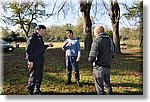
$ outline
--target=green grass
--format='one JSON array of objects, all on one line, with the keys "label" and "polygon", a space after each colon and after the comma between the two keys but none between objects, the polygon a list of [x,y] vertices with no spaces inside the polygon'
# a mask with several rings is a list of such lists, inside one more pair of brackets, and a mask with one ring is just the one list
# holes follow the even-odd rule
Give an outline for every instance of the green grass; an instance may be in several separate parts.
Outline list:
[{"label": "green grass", "polygon": [[[79,87],[75,84],[74,73],[72,73],[72,78],[73,84],[66,86],[63,84],[67,81],[66,74],[64,54],[66,54],[60,49],[62,48],[52,48],[54,49],[50,49],[46,50],[45,55],[46,61],[45,59],[44,72],[42,90],[44,93],[44,95],[96,95],[96,91],[93,78],[92,75],[92,68],[89,63],[87,59],[88,57],[88,52],[82,50],[82,57],[80,63],[79,61],[80,75],[82,86],[83,87]],[[116,95],[142,95],[143,93],[143,55],[141,49],[127,49],[128,51],[119,55],[116,55],[113,61],[111,68],[111,81],[113,89],[113,94]],[[27,87],[28,75],[27,61],[25,59],[25,49],[23,48],[19,48],[14,50],[14,52],[6,53],[4,53],[4,57],[3,80],[3,90],[2,94],[7,95],[24,95],[28,94],[26,88]]]}]

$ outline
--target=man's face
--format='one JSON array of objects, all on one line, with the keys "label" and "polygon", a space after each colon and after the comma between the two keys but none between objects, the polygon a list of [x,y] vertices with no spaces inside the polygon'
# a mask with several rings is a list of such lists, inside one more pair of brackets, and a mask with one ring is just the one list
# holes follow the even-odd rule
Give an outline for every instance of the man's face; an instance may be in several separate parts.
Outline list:
[{"label": "man's face", "polygon": [[97,28],[95,28],[94,31],[94,35],[97,36],[98,34]]},{"label": "man's face", "polygon": [[68,31],[66,31],[66,36],[67,38],[71,38],[72,35],[73,34]]},{"label": "man's face", "polygon": [[46,32],[46,29],[40,29],[39,32],[41,36],[44,36]]}]

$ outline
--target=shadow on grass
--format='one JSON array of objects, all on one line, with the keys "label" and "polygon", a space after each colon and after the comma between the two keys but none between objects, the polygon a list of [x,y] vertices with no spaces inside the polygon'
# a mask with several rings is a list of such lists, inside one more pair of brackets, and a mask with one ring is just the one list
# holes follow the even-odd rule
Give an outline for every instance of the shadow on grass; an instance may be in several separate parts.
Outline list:
[{"label": "shadow on grass", "polygon": [[114,84],[113,82],[112,86],[118,87],[116,86],[124,87],[128,87],[141,88],[143,87],[143,84],[139,84],[127,83],[120,83]]},{"label": "shadow on grass", "polygon": [[[73,92],[75,93],[59,93],[51,91],[49,92],[43,92],[42,95],[97,95],[97,93],[95,92],[91,92],[86,93],[82,92],[78,93]],[[125,91],[125,93],[113,92],[112,95],[143,95],[143,92],[136,91],[132,92],[134,91]]]},{"label": "shadow on grass", "polygon": [[143,95],[143,92],[136,91],[132,92],[134,91],[124,91],[124,93],[115,92],[114,91],[112,95]]},{"label": "shadow on grass", "polygon": [[59,93],[51,91],[49,92],[43,92],[42,95],[97,95],[96,92],[82,93],[84,92],[76,93]]},{"label": "shadow on grass", "polygon": [[[132,86],[132,88],[143,89],[143,84],[139,84],[129,83],[120,83],[114,84],[113,82],[112,86],[115,87],[127,87],[131,88]],[[143,95],[143,91],[136,91],[130,90],[132,91],[128,90],[124,90],[124,92],[122,93],[112,93],[115,95]]]}]

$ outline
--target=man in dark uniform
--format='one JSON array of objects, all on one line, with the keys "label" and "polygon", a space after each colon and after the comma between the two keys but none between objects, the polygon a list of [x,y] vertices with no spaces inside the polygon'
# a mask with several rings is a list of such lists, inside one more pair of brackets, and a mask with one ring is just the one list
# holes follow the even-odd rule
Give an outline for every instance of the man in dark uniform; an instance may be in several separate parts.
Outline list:
[{"label": "man in dark uniform", "polygon": [[28,61],[29,74],[28,87],[27,87],[29,94],[33,95],[34,94],[34,90],[36,87],[36,92],[37,94],[41,94],[40,85],[41,87],[42,81],[43,73],[44,59],[45,61],[44,57],[44,53],[46,48],[49,47],[53,47],[53,44],[51,43],[47,45],[44,45],[43,39],[43,35],[44,36],[46,31],[46,27],[43,25],[38,25],[36,29],[36,32],[32,34],[32,35],[28,37],[27,41],[26,54],[26,58]]},{"label": "man in dark uniform", "polygon": [[104,90],[104,82],[106,86],[106,94],[108,95],[112,94],[112,88],[110,82],[110,68],[112,60],[112,59],[114,52],[114,46],[113,42],[109,36],[108,37],[106,33],[104,33],[104,30],[103,26],[96,26],[94,30],[94,34],[96,37],[95,41],[92,44],[91,50],[89,55],[89,59],[88,60],[93,63],[93,74],[96,88],[98,96],[99,95],[103,95],[105,93]]}]

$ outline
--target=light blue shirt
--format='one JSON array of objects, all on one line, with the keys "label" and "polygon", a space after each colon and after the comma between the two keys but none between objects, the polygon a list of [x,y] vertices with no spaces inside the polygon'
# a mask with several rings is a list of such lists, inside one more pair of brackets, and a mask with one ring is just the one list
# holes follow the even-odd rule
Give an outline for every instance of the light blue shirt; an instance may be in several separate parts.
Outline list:
[{"label": "light blue shirt", "polygon": [[62,46],[62,48],[65,52],[66,50],[66,56],[77,56],[79,59],[81,57],[80,44],[78,40],[76,39],[66,39],[66,41],[64,41],[69,43],[65,46]]}]

